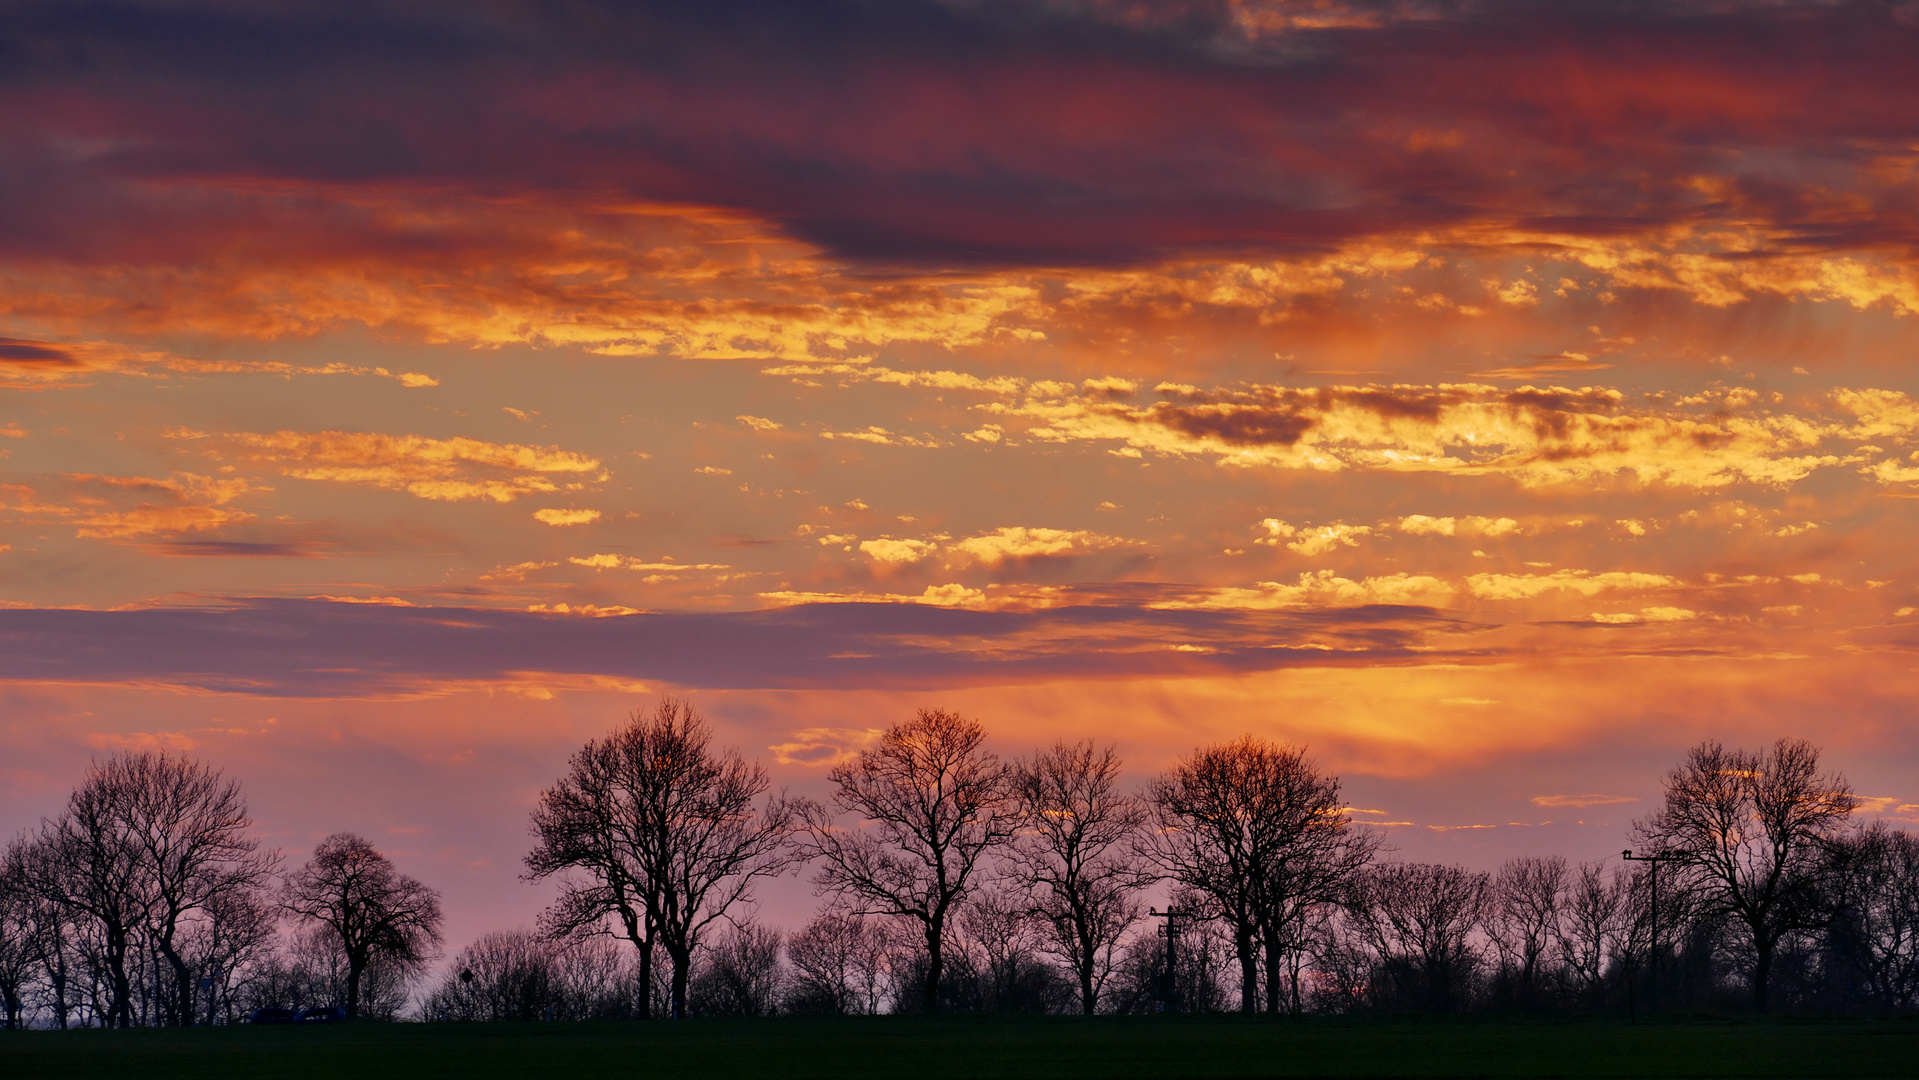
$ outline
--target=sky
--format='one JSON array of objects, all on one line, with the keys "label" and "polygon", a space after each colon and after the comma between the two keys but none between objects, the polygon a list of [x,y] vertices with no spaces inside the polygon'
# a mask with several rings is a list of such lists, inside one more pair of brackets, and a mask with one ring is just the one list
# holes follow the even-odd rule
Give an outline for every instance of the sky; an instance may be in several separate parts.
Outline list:
[{"label": "sky", "polygon": [[[923,706],[977,716],[1006,757],[1064,738],[1117,743],[1139,782],[1197,746],[1249,733],[1306,746],[1399,856],[1492,867],[1513,854],[1615,854],[1687,746],[1811,738],[1880,818],[1919,823],[1919,365],[1919,4],[1897,3],[939,0],[672,3],[6,0],[0,32],[0,835],[53,814],[90,760],[127,748],[184,751],[242,780],[265,840],[297,861],[330,831],[357,830],[446,896],[451,941],[531,921],[548,893],[520,879],[529,808],[575,748],[667,694],[684,695],[792,793],[824,795],[826,769]],[[771,918],[802,920],[811,888],[796,876],[764,891]]]}]

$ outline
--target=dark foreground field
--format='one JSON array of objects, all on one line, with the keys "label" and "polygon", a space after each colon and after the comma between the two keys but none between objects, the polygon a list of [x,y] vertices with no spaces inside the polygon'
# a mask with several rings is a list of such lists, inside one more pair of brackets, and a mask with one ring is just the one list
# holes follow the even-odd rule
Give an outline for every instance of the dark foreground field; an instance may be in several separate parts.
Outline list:
[{"label": "dark foreground field", "polygon": [[202,1078],[629,1077],[928,1078],[965,1077],[1919,1077],[1919,1022],[1672,1021],[1635,1026],[1613,1021],[1300,1021],[1210,1017],[1200,1018],[803,1020],[491,1025],[343,1025],[338,1027],[0,1033],[0,1078]]}]

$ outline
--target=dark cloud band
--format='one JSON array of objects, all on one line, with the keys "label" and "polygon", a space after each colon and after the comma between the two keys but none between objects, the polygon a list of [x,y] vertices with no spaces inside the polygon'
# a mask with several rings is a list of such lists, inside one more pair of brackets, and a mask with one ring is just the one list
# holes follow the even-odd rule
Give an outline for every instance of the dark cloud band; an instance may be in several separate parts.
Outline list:
[{"label": "dark cloud band", "polygon": [[[317,189],[393,184],[495,196],[543,192],[581,206],[644,200],[724,206],[776,221],[840,257],[897,266],[1119,264],[1211,253],[1322,251],[1365,236],[1484,226],[1599,238],[1706,224],[1761,225],[1780,250],[1911,249],[1919,235],[1906,159],[1919,123],[1919,27],[1894,4],[1441,4],[1411,20],[1390,17],[1408,6],[1354,4],[1344,25],[1253,32],[1232,13],[1261,5],[869,2],[294,4],[55,2],[6,4],[0,40],[0,206],[0,255],[121,260],[138,245],[244,246],[255,200],[289,182],[313,186],[314,210],[349,237],[357,205]],[[425,259],[450,239],[421,233],[380,240]],[[156,197],[153,184],[202,186]]]},{"label": "dark cloud band", "polygon": [[429,692],[455,684],[506,681],[535,676],[600,676],[704,688],[918,688],[1075,678],[1219,673],[1352,663],[1389,664],[1440,655],[1423,643],[1453,622],[1427,609],[1383,606],[1314,613],[1163,611],[1091,606],[1032,612],[976,612],[903,604],[818,604],[758,612],[703,614],[644,613],[600,619],[481,609],[415,608],[305,600],[250,599],[219,607],[108,611],[21,609],[0,611],[0,680],[93,684],[163,684],[220,692],[282,697],[383,696]]}]

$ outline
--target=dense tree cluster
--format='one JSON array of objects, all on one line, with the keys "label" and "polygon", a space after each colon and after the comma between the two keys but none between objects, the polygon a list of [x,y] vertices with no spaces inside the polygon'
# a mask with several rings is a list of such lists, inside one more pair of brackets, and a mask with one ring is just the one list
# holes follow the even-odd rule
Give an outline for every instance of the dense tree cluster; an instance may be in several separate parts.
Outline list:
[{"label": "dense tree cluster", "polygon": [[[715,744],[710,727],[687,702],[669,699],[581,749],[535,807],[527,877],[555,883],[558,897],[532,928],[489,933],[457,952],[423,985],[440,940],[439,897],[356,835],[334,834],[290,871],[257,843],[239,786],[204,765],[169,754],[125,754],[94,764],[61,813],[9,844],[0,863],[0,997],[8,1027],[228,1023],[262,1007],[338,1006],[352,1016],[456,1021],[961,1012],[1299,1012],[1632,1011],[1660,999],[1668,1008],[1904,1012],[1919,1008],[1919,836],[1851,820],[1858,801],[1807,742],[1786,739],[1754,752],[1703,742],[1666,776],[1664,803],[1630,829],[1637,859],[1575,866],[1558,857],[1516,857],[1492,872],[1385,858],[1382,833],[1350,820],[1337,778],[1319,770],[1301,749],[1250,737],[1197,749],[1131,792],[1114,748],[1064,741],[1009,761],[991,752],[979,723],[948,711],[924,710],[830,770],[825,801],[774,793],[763,767]],[[811,922],[787,932],[755,920],[754,885],[801,866],[825,901]]]},{"label": "dense tree cluster", "polygon": [[181,1026],[232,1021],[258,1008],[323,1003],[393,1018],[407,1006],[409,981],[437,946],[440,917],[436,893],[400,874],[362,839],[342,833],[323,841],[310,864],[282,876],[278,854],[261,850],[238,784],[203,764],[165,753],[132,753],[94,763],[60,814],[12,841],[0,857],[0,992],[9,1029],[30,1017],[48,1026]]}]

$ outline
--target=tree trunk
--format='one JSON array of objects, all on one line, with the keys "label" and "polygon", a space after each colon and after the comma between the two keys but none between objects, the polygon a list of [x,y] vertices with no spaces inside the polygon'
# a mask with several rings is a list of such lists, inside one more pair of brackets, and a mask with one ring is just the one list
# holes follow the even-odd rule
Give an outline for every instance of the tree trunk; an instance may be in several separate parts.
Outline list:
[{"label": "tree trunk", "polygon": [[938,992],[943,969],[943,927],[936,923],[929,923],[926,930],[926,938],[928,949],[928,964],[923,986],[923,1010],[930,1016],[938,1011]]},{"label": "tree trunk", "polygon": [[1096,992],[1094,988],[1094,978],[1097,946],[1087,925],[1087,920],[1083,913],[1076,913],[1075,928],[1080,950],[1077,967],[1081,994],[1083,1015],[1096,1015]]},{"label": "tree trunk", "polygon": [[[194,981],[188,964],[166,940],[156,942],[163,957],[173,972],[175,983],[173,1014],[174,1026],[192,1026],[195,1009],[193,1001]],[[162,1022],[156,1001],[156,1024]]]},{"label": "tree trunk", "polygon": [[347,997],[345,1011],[347,1019],[357,1019],[359,1014],[359,1006],[362,977],[366,966],[366,960],[362,958],[357,960],[350,955],[347,983]]},{"label": "tree trunk", "polygon": [[126,970],[126,943],[122,934],[117,941],[110,935],[108,947],[108,962],[111,1000],[109,1008],[108,1027],[132,1028],[131,980]]},{"label": "tree trunk", "polygon": [[1756,954],[1751,986],[1754,1006],[1757,1012],[1763,1014],[1768,1011],[1768,993],[1770,969],[1773,961],[1776,942],[1755,936]]},{"label": "tree trunk", "polygon": [[690,948],[678,947],[668,940],[667,949],[672,967],[670,989],[671,1017],[676,1020],[685,1019],[688,981],[690,965]]},{"label": "tree trunk", "polygon": [[1241,923],[1236,926],[1235,937],[1236,954],[1241,968],[1242,981],[1240,1011],[1249,1015],[1258,1012],[1258,958],[1254,948],[1254,934],[1250,924]]},{"label": "tree trunk", "polygon": [[1264,945],[1264,958],[1266,974],[1265,1001],[1265,1012],[1270,1015],[1278,1015],[1287,985],[1282,978],[1283,952],[1277,932],[1269,928]]},{"label": "tree trunk", "polygon": [[59,952],[57,964],[49,964],[49,978],[56,1023],[59,1030],[67,1030],[69,1026],[69,1008],[67,986],[68,978],[63,947]]},{"label": "tree trunk", "polygon": [[651,1005],[653,974],[653,942],[649,939],[636,945],[639,951],[639,988],[637,1004],[637,1013],[639,1019],[650,1019],[652,1014]]}]

